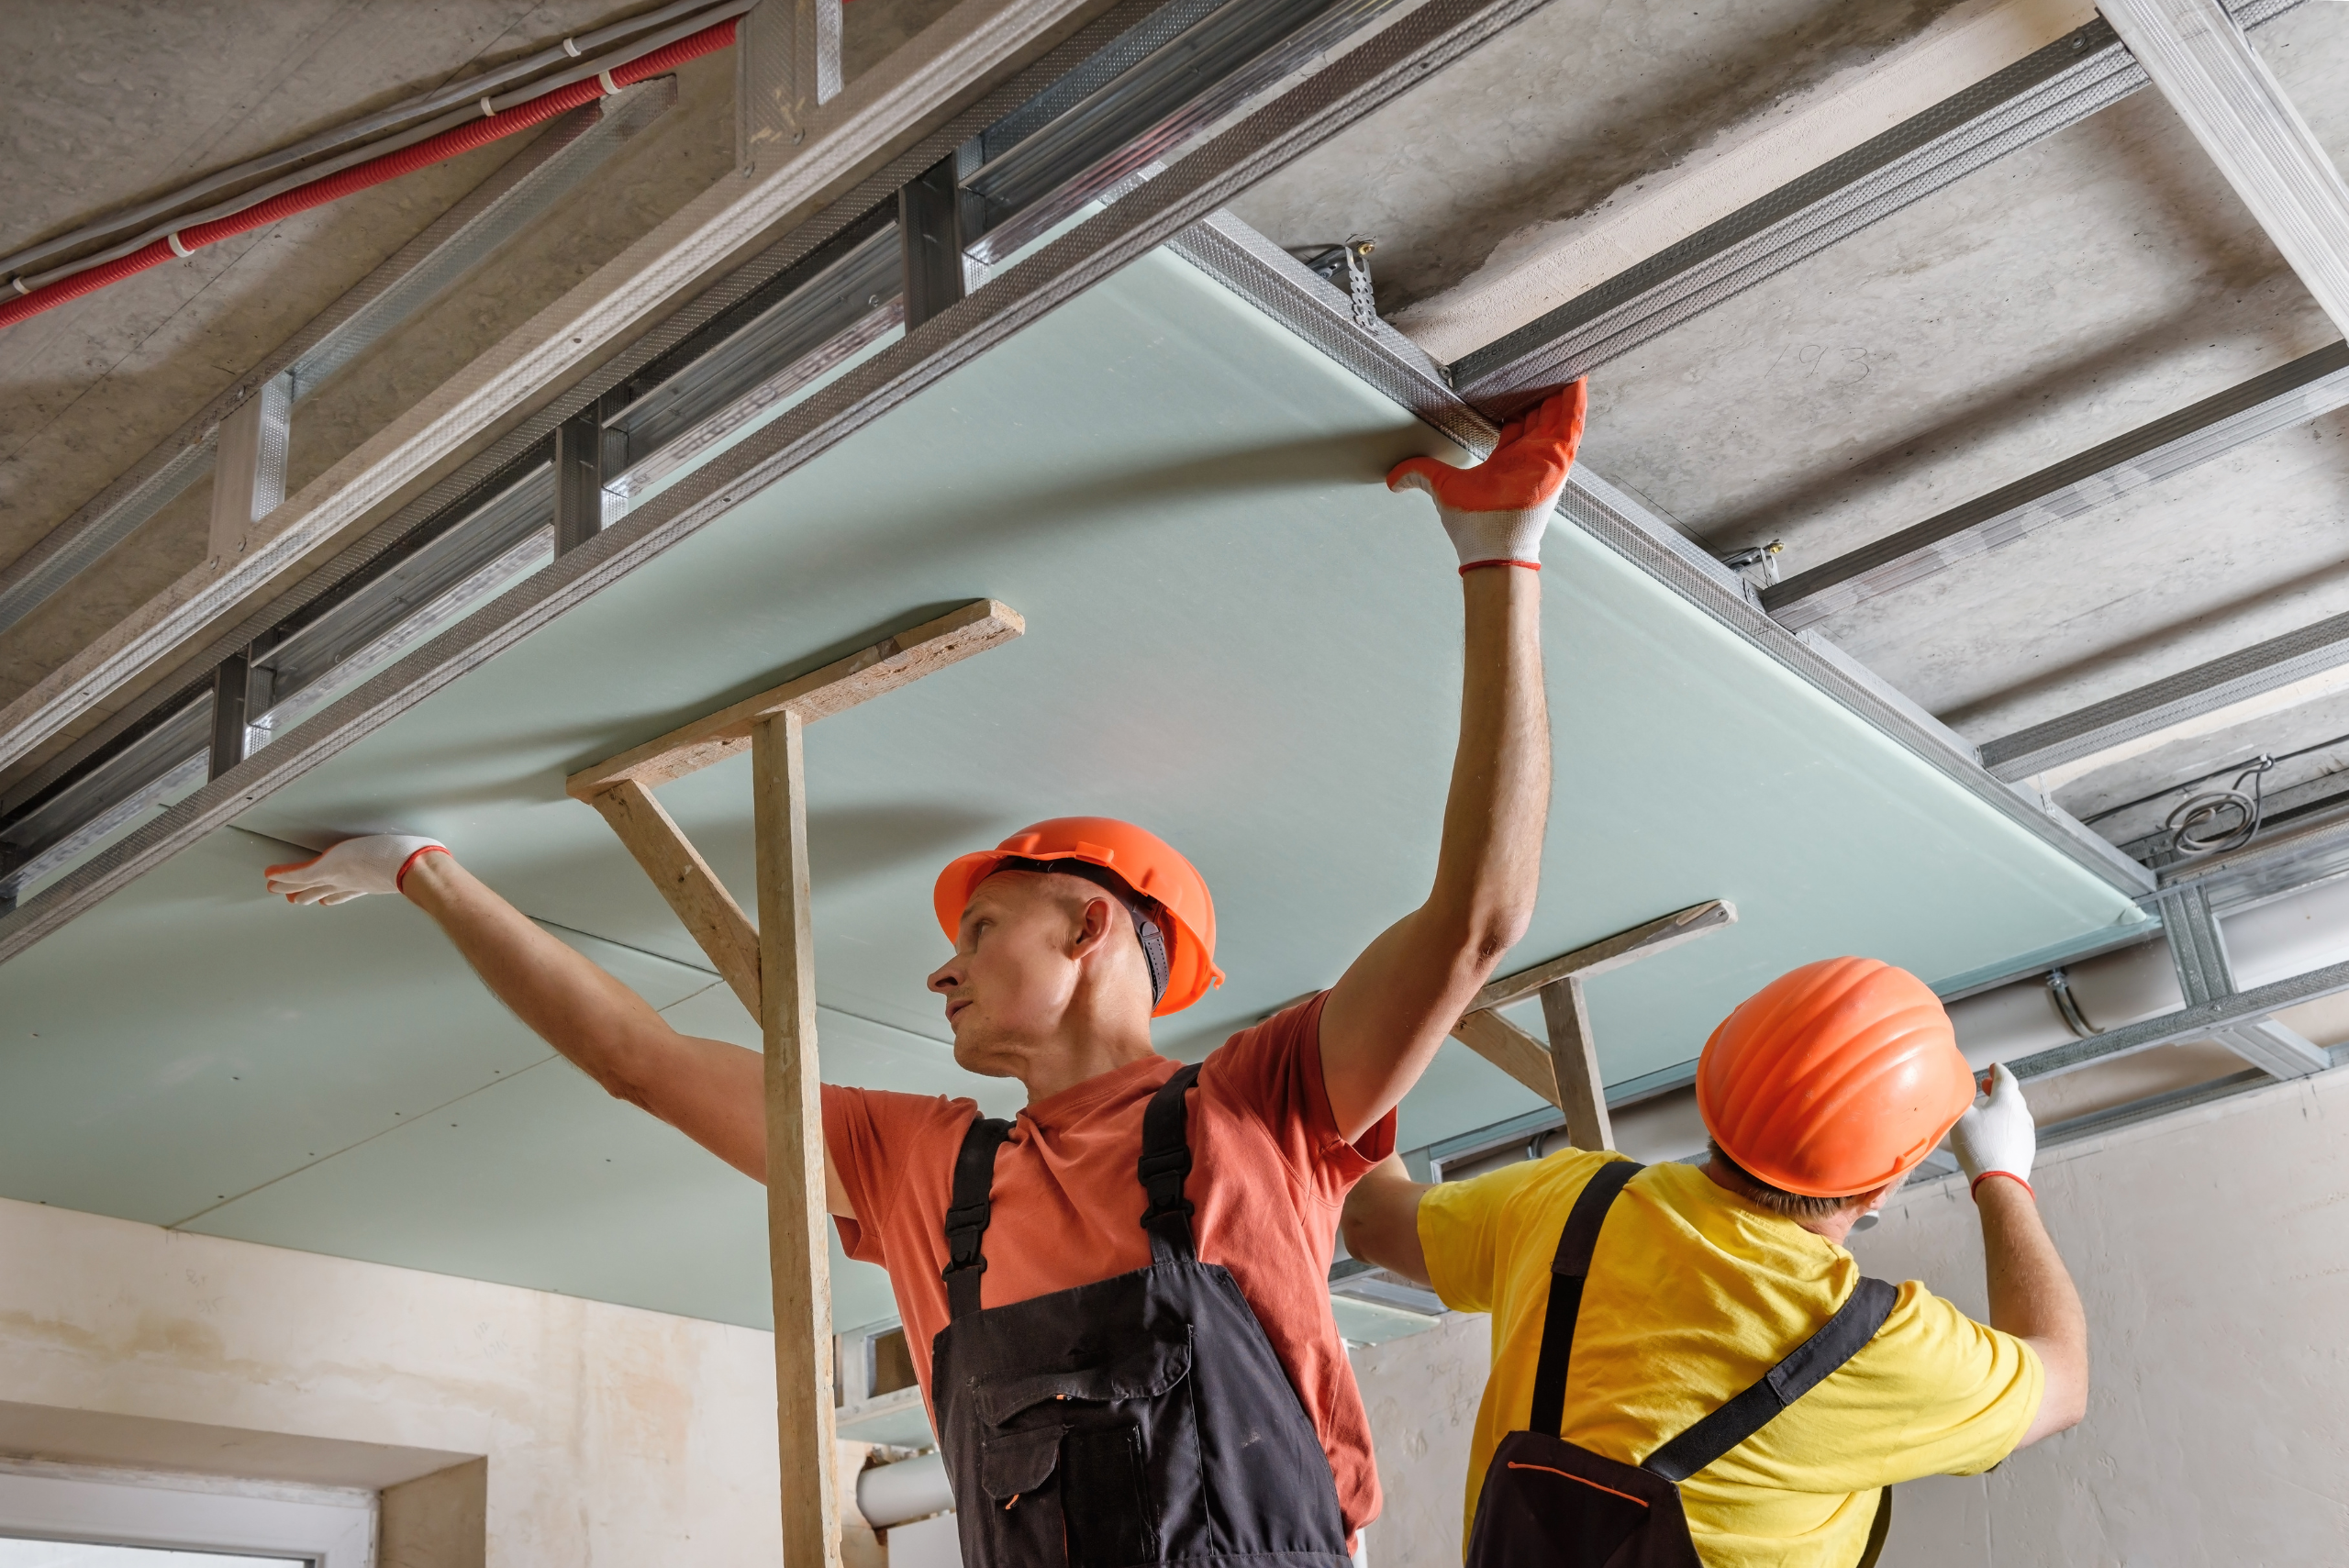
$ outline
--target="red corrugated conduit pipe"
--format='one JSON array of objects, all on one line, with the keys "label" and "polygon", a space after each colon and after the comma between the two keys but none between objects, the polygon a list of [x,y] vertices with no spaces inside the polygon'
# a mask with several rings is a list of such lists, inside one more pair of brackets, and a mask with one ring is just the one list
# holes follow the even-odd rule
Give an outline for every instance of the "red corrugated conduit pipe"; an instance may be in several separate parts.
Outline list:
[{"label": "red corrugated conduit pipe", "polygon": [[138,250],[0,303],[1,328],[224,239],[261,228],[510,136],[734,43],[737,19],[729,18],[624,63],[376,159],[359,163],[311,183],[285,191],[239,212],[168,235]]}]

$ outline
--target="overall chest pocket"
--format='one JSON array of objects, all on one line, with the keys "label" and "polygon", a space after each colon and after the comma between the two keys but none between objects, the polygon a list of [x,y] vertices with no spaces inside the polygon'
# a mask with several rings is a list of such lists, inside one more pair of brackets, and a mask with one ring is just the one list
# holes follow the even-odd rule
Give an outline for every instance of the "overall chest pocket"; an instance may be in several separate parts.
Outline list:
[{"label": "overall chest pocket", "polygon": [[[976,1470],[983,1498],[982,1550],[973,1568],[1067,1562],[1073,1568],[1134,1568],[1163,1560],[1163,1504],[1188,1480],[1196,1492],[1196,1448],[1186,1385],[1192,1366],[1189,1343],[1152,1340],[1098,1364],[1014,1377],[973,1391],[980,1434]],[[963,1531],[968,1551],[974,1533],[967,1523]]]}]

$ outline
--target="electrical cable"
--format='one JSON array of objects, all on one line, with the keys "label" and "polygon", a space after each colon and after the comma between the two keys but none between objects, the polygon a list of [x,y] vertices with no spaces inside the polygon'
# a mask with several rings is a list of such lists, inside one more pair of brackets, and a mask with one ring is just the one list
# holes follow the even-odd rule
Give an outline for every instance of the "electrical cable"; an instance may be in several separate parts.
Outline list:
[{"label": "electrical cable", "polygon": [[225,216],[178,228],[137,249],[0,303],[1,328],[217,241],[271,224],[516,134],[734,42],[738,18],[730,17],[609,67],[577,67],[577,79],[513,105],[485,105],[492,112],[419,141],[283,191]]},{"label": "electrical cable", "polygon": [[[2231,788],[2191,795],[2173,810],[2163,825],[2172,835],[2172,850],[2184,856],[2194,856],[2240,848],[2258,832],[2264,807],[2263,784],[2266,773],[2276,766],[2276,759],[2263,754],[2236,777]],[[2238,814],[2235,825],[2212,832],[2208,831],[2229,811]],[[2252,791],[2246,795],[2242,788],[2246,780],[2252,781]]]},{"label": "electrical cable", "polygon": [[2198,776],[2181,781],[2143,796],[2113,806],[2081,818],[2082,825],[2092,825],[2106,818],[2163,798],[2252,765],[2264,756],[2273,766],[2349,742],[2349,734],[2343,734],[2284,753],[2261,753],[2254,758],[2236,761]]},{"label": "electrical cable", "polygon": [[[413,141],[414,123],[529,77],[620,39],[685,17],[706,25],[748,8],[747,4],[710,6],[703,0],[680,1],[550,45],[529,55],[217,172],[163,196],[95,218],[68,232],[27,246],[0,260],[0,274],[11,275],[20,295],[39,286],[26,275],[37,263],[150,220],[250,179],[268,176],[380,132],[394,131]],[[98,265],[112,255],[82,258],[73,268]],[[640,51],[670,40],[668,36],[640,42]],[[322,175],[333,169],[314,164],[309,172]],[[191,216],[178,226],[201,221]],[[393,148],[379,142],[378,151]],[[245,199],[262,199],[250,192]]]}]

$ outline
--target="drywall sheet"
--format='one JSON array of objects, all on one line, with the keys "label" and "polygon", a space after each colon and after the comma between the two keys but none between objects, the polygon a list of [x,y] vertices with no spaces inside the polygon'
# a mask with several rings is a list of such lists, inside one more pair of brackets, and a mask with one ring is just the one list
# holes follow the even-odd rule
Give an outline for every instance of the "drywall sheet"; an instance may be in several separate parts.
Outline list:
[{"label": "drywall sheet", "polygon": [[[495,887],[640,987],[685,1028],[751,1043],[752,1027],[597,816],[562,795],[564,773],[959,602],[993,595],[1026,614],[1027,637],[808,730],[823,1060],[835,1081],[968,1093],[924,978],[948,950],[930,914],[930,884],[944,861],[1044,816],[1093,811],[1136,818],[1186,850],[1215,891],[1229,985],[1161,1027],[1162,1049],[1186,1057],[1333,977],[1375,932],[1425,896],[1453,743],[1460,671],[1459,589],[1452,554],[1424,500],[1382,489],[1393,461],[1442,444],[1421,426],[1180,261],[1141,261],[390,725],[0,972],[0,1192],[252,1240],[508,1281],[743,1323],[764,1320],[763,1235],[756,1191],[667,1129],[601,1095],[503,1016],[418,914],[388,899],[297,910],[264,897],[258,868],[291,843],[392,828],[439,834]],[[1591,996],[1605,1072],[1615,1082],[1687,1060],[1733,1002],[1794,962],[1863,951],[1943,978],[2132,917],[2129,905],[1579,533],[1559,527],[1545,546],[1545,631],[1558,780],[1541,909],[1515,968],[1707,897],[1736,902],[1737,926],[1597,982]],[[1452,1046],[1403,1111],[1406,1147],[1501,1119],[1535,1102],[1477,1059]],[[662,800],[751,906],[747,760],[664,787]],[[843,1324],[890,1310],[877,1275],[846,1269],[835,1295]],[[1017,1106],[1017,1085],[989,1084],[991,1109]]]}]

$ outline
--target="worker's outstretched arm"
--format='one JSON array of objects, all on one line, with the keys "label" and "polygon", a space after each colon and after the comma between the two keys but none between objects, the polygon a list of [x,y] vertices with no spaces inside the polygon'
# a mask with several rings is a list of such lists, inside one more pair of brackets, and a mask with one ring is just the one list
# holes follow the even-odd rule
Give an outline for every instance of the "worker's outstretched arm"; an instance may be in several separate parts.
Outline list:
[{"label": "worker's outstretched arm", "polygon": [[2035,1125],[2017,1079],[2002,1063],[1993,1070],[1991,1093],[1964,1115],[1951,1138],[1954,1150],[1972,1185],[1983,1233],[1990,1324],[2030,1343],[2044,1368],[2045,1385],[2040,1409],[2017,1447],[2024,1447],[2076,1425],[2086,1415],[2089,1373],[2087,1320],[2077,1291],[2043,1222],[2027,1179],[2035,1152]]},{"label": "worker's outstretched arm", "polygon": [[[616,1096],[641,1106],[753,1179],[764,1177],[763,1064],[761,1054],[729,1043],[681,1034],[633,991],[527,917],[430,840],[382,836],[346,841],[311,861],[269,869],[269,886],[296,902],[333,904],[368,893],[399,893],[434,919],[495,995],[543,1040]],[[828,1154],[826,1174],[830,1211],[851,1215]]]},{"label": "worker's outstretched arm", "polygon": [[1320,1048],[1326,1085],[1340,1130],[1351,1141],[1369,1131],[1417,1081],[1500,958],[1524,933],[1533,911],[1551,784],[1548,726],[1540,645],[1538,547],[1581,436],[1586,403],[1579,381],[1504,431],[1490,459],[1463,471],[1426,458],[1410,459],[1388,475],[1389,487],[1428,490],[1460,555],[1465,617],[1465,662],[1460,731],[1433,885],[1427,902],[1378,937],[1334,985],[1320,1018]]},{"label": "worker's outstretched arm", "polygon": [[1431,1186],[1412,1182],[1399,1156],[1391,1155],[1363,1176],[1349,1192],[1341,1215],[1341,1235],[1349,1254],[1432,1289],[1432,1284],[1418,1228],[1419,1201]]}]

